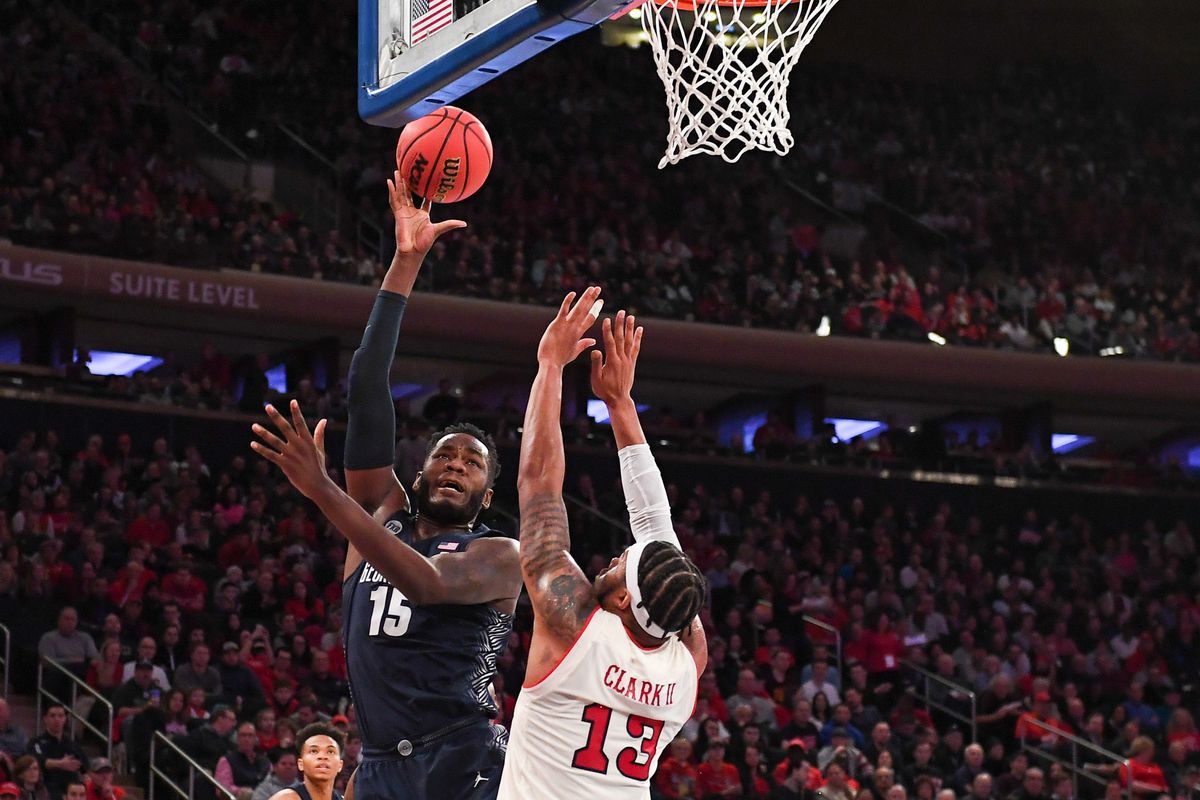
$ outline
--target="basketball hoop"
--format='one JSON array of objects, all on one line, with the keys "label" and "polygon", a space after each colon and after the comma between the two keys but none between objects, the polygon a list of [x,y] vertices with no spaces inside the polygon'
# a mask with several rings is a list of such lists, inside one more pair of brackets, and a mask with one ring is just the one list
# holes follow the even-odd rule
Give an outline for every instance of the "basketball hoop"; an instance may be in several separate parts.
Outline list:
[{"label": "basketball hoop", "polygon": [[785,155],[795,143],[788,126],[790,115],[786,98],[790,75],[801,54],[837,0],[651,0],[640,6],[641,22],[666,91],[669,127],[666,152],[659,164],[659,169],[698,153],[717,155],[732,164],[753,148]]}]

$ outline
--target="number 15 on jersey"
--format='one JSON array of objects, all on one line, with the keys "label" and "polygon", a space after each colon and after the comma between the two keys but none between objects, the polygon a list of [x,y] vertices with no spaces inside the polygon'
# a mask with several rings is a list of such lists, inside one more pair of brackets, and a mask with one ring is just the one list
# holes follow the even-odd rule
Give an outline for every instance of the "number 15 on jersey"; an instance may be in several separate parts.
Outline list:
[{"label": "number 15 on jersey", "polygon": [[369,636],[395,638],[401,637],[407,632],[412,616],[412,605],[399,590],[387,585],[380,585],[373,590],[369,596],[372,604],[372,611],[369,627]]}]

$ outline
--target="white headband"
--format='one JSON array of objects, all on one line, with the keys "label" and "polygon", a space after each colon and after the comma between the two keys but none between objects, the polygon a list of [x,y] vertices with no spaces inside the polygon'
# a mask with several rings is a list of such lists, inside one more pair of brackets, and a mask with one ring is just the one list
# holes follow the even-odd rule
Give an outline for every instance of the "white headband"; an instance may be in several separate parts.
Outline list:
[{"label": "white headband", "polygon": [[634,618],[642,629],[648,634],[656,638],[666,638],[677,631],[668,631],[661,626],[651,620],[648,612],[644,606],[640,587],[638,583],[638,570],[640,559],[645,549],[651,542],[643,541],[629,547],[626,552],[626,588],[630,595],[630,605]]}]

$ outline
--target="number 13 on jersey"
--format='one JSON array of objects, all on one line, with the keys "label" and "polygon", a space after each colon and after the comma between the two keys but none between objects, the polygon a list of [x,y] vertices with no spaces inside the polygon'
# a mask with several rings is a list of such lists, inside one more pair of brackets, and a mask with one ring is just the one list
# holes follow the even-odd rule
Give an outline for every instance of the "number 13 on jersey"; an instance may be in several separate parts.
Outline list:
[{"label": "number 13 on jersey", "polygon": [[[616,767],[621,774],[631,779],[644,781],[648,780],[654,761],[664,721],[629,714],[626,721],[626,730],[629,736],[640,743],[639,748],[627,747],[617,752]],[[575,751],[572,763],[573,768],[607,774],[610,762],[605,747],[614,710],[603,705],[593,703],[584,707],[582,718],[589,726],[586,744]]]}]

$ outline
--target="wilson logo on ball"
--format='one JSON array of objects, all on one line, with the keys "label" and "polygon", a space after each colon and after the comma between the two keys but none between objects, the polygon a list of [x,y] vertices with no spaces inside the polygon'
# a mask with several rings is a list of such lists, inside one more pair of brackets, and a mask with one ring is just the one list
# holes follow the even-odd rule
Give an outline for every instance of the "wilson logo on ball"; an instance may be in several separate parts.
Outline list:
[{"label": "wilson logo on ball", "polygon": [[451,159],[446,159],[442,166],[442,176],[438,183],[436,190],[432,198],[434,202],[445,202],[446,195],[455,188],[460,168],[461,158],[453,158]]}]

